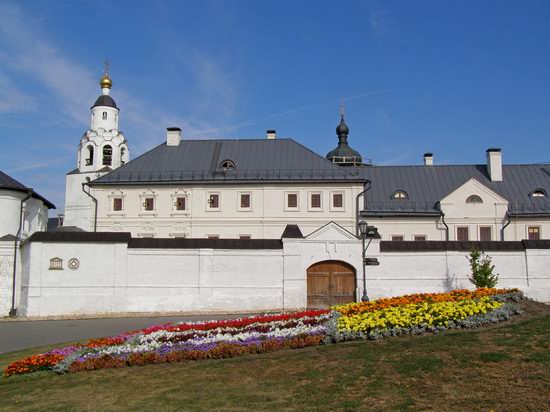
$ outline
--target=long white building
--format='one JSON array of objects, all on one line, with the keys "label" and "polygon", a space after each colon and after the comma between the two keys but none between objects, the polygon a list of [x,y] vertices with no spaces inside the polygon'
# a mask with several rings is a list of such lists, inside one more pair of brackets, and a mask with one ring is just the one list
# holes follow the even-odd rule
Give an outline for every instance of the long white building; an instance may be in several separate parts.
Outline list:
[{"label": "long white building", "polygon": [[487,149],[485,164],[457,165],[436,165],[432,153],[425,153],[422,164],[411,166],[379,166],[363,163],[362,156],[348,145],[349,129],[342,116],[336,131],[339,145],[323,157],[293,140],[277,138],[275,131],[269,131],[263,139],[188,140],[179,128],[167,128],[165,142],[129,162],[129,145],[118,126],[119,110],[110,94],[112,82],[106,73],[100,81],[102,93],[91,109],[91,125],[78,144],[77,168],[67,174],[65,225],[92,231],[130,232],[137,237],[176,238],[278,238],[287,224],[298,224],[305,235],[332,220],[353,233],[360,218],[379,228],[383,240],[501,240],[542,239],[550,232],[550,164],[504,165],[500,148]]}]

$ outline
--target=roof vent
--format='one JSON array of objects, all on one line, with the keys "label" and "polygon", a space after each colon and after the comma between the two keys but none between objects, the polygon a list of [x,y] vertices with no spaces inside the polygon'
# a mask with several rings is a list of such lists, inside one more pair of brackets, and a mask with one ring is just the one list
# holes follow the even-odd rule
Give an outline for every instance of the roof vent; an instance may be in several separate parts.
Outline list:
[{"label": "roof vent", "polygon": [[430,152],[423,154],[424,165],[427,166],[432,166],[433,164],[433,153],[428,153]]},{"label": "roof vent", "polygon": [[276,130],[267,130],[266,133],[266,138],[270,140],[272,140],[276,139]]},{"label": "roof vent", "polygon": [[181,129],[177,127],[170,127],[168,128],[167,129],[167,146],[179,146],[181,139]]},{"label": "roof vent", "polygon": [[499,182],[503,180],[502,167],[502,154],[500,148],[490,148],[486,150],[487,162],[487,171],[491,181],[495,182]]}]

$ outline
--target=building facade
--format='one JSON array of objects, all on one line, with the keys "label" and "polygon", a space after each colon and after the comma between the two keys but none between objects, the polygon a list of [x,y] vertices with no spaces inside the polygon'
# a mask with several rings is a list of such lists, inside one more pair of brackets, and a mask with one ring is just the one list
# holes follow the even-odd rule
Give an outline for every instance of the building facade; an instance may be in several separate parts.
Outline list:
[{"label": "building facade", "polygon": [[322,157],[292,139],[279,139],[274,131],[268,131],[265,139],[187,140],[177,127],[167,128],[165,142],[129,162],[128,143],[118,128],[119,110],[110,94],[112,80],[105,74],[101,80],[102,94],[91,108],[91,128],[83,136],[78,147],[78,168],[67,174],[65,225],[92,231],[130,232],[135,237],[257,239],[279,237],[287,224],[297,224],[306,235],[330,220],[357,234],[357,222],[362,219],[377,227],[383,240],[404,241],[444,240],[479,241],[541,239],[550,236],[550,164],[505,165],[500,148],[487,149],[485,164],[457,165],[436,165],[432,153],[425,153],[422,164],[410,166],[378,166],[363,161],[362,155],[350,147],[348,140],[349,130],[342,113],[336,131],[338,146]]}]

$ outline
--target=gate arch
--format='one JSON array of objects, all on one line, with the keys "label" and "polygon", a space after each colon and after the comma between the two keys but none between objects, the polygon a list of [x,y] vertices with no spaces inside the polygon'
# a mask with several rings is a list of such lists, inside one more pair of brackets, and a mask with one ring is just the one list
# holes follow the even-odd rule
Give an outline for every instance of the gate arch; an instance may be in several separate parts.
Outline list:
[{"label": "gate arch", "polygon": [[315,263],[307,269],[307,304],[308,308],[326,308],[333,305],[355,302],[356,280],[356,272],[355,268],[346,262],[333,260],[329,260]]}]

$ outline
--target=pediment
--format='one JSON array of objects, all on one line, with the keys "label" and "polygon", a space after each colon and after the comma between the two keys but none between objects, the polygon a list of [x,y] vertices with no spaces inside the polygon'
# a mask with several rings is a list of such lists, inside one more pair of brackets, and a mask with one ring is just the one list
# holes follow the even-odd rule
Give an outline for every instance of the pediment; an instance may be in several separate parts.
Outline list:
[{"label": "pediment", "polygon": [[357,237],[352,233],[347,230],[334,222],[329,222],[329,223],[316,230],[307,236],[304,238],[308,240],[333,241],[357,240]]},{"label": "pediment", "polygon": [[506,204],[509,202],[499,194],[482,183],[477,178],[473,177],[447,195],[441,200],[441,204],[450,203],[464,203],[466,198],[467,198],[471,195],[477,195],[481,197],[485,203],[493,203]]}]

